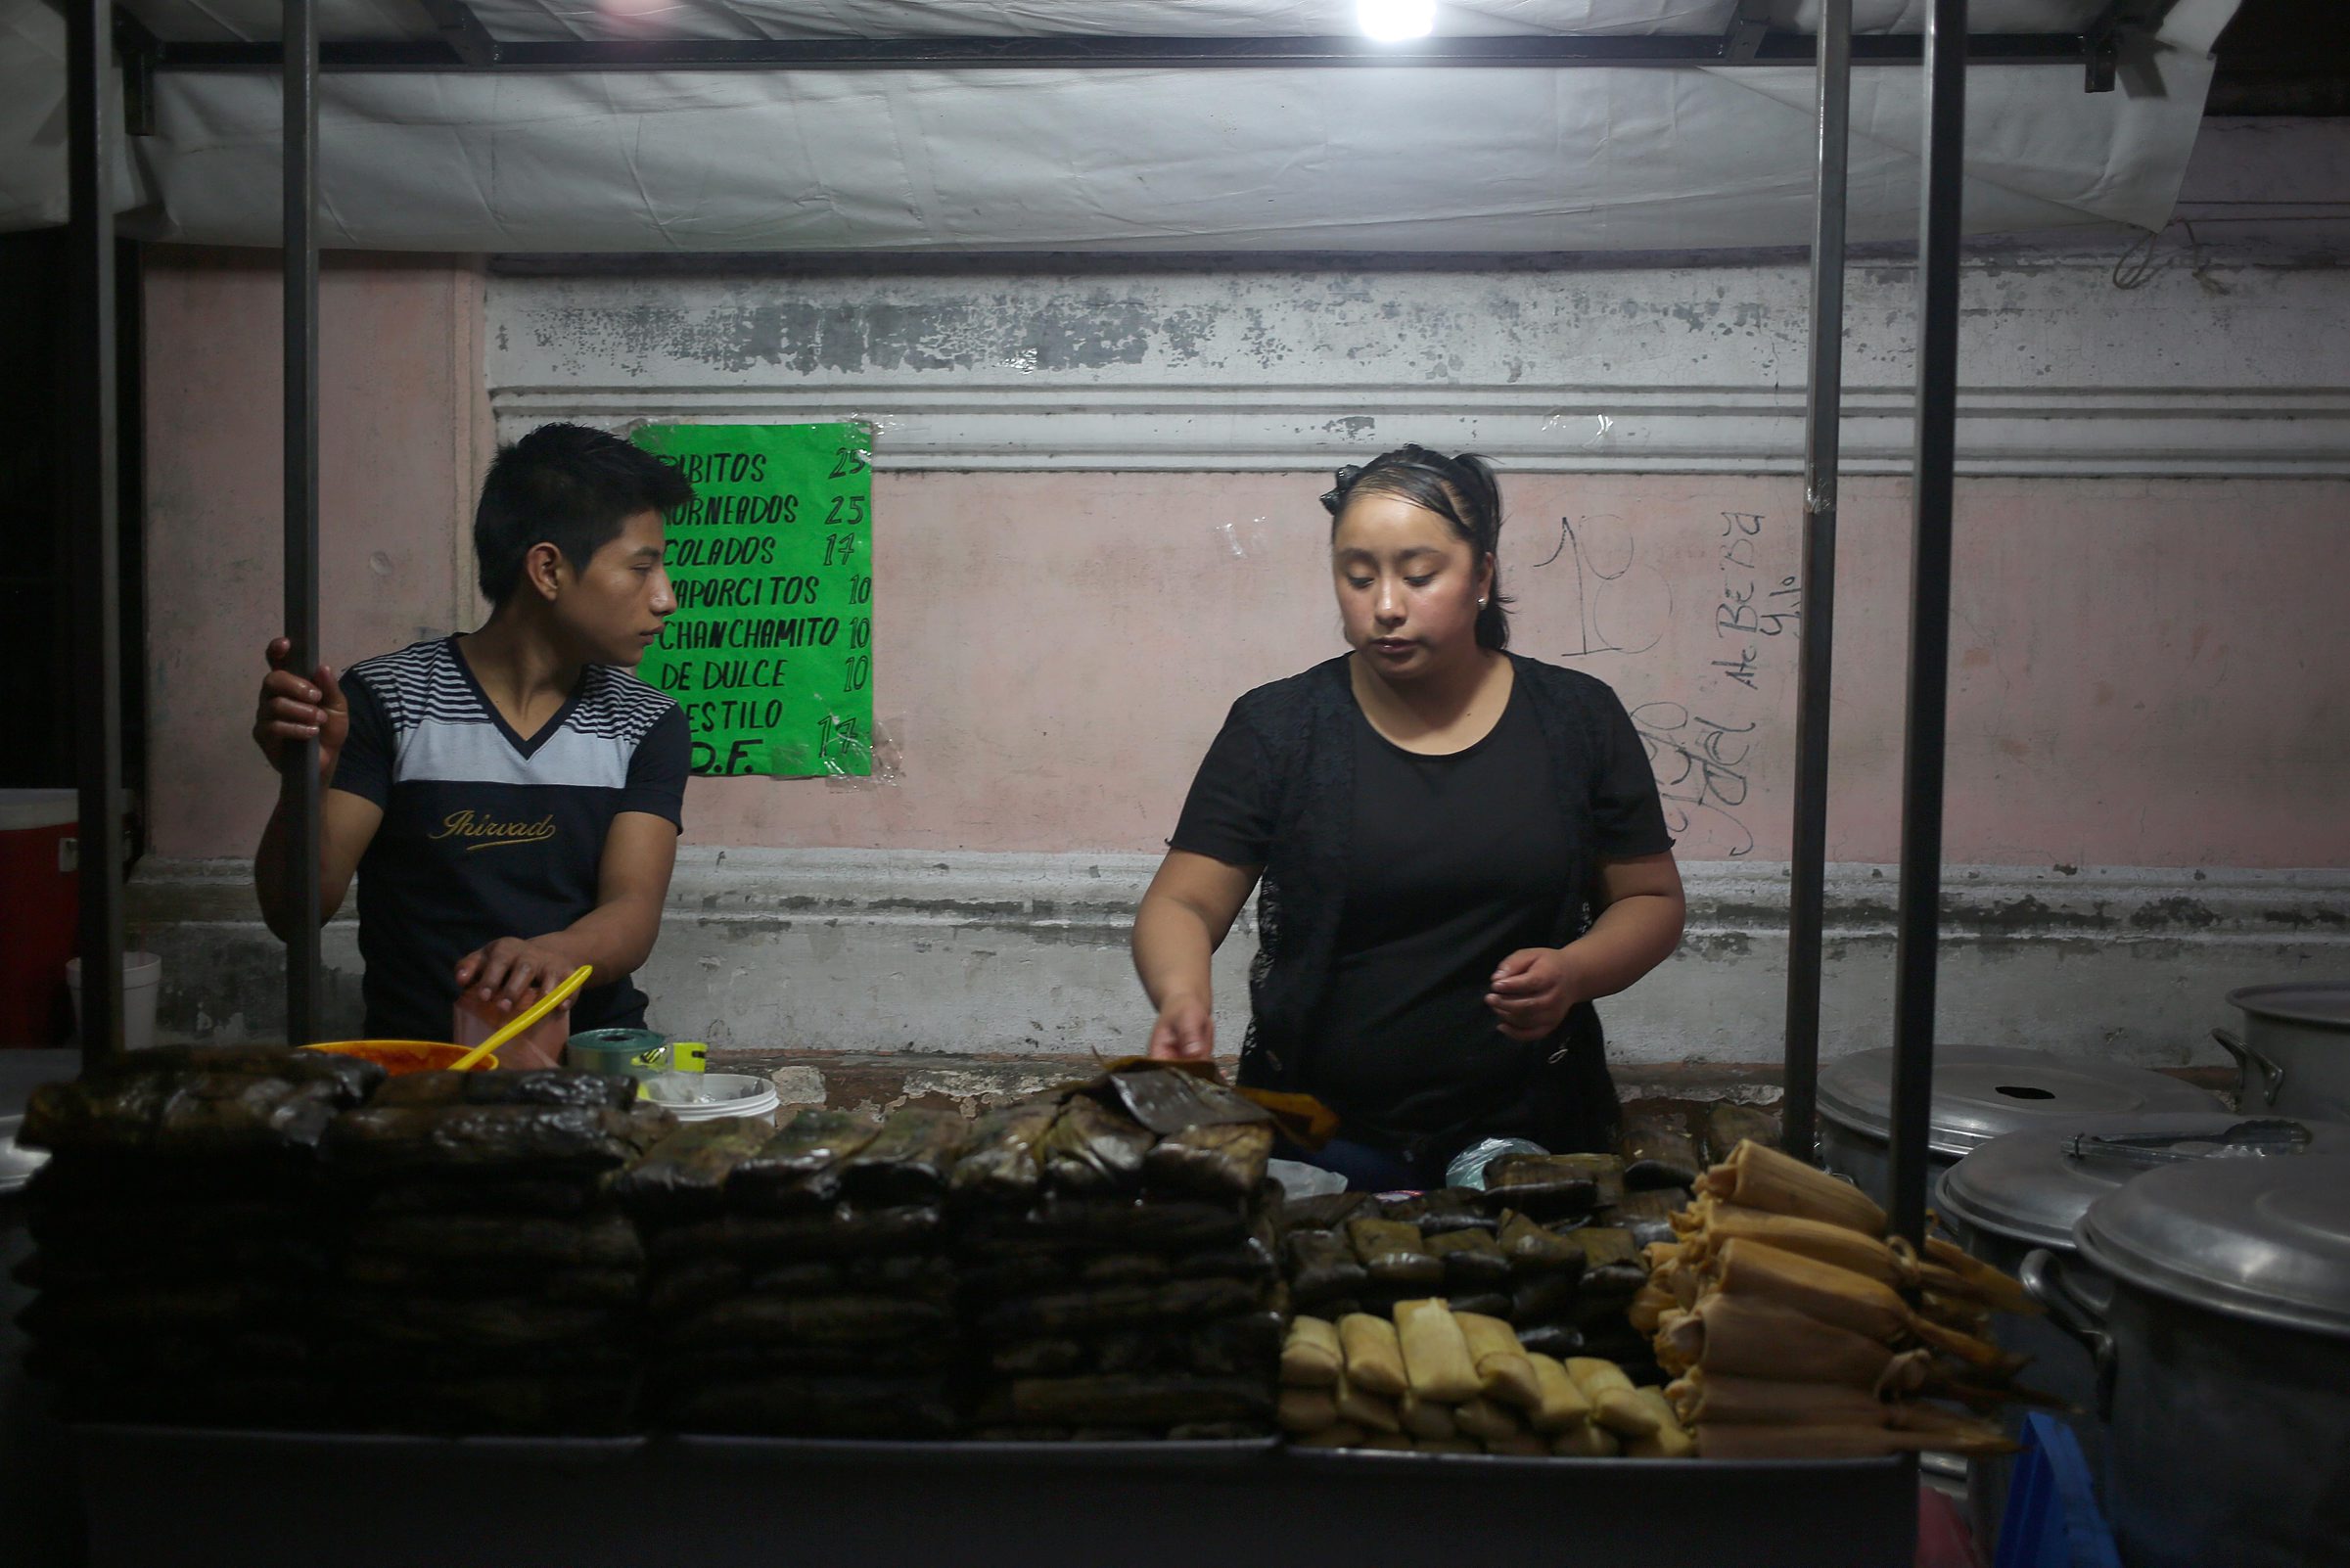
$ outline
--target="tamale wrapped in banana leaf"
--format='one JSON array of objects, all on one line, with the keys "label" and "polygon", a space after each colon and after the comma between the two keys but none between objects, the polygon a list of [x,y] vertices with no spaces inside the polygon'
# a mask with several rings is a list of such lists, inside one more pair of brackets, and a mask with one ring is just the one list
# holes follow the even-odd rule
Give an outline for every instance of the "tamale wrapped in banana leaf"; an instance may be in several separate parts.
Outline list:
[{"label": "tamale wrapped in banana leaf", "polygon": [[1622,1229],[1630,1233],[1636,1245],[1644,1248],[1656,1243],[1673,1241],[1677,1238],[1671,1217],[1693,1203],[1693,1196],[1686,1188],[1659,1188],[1628,1192],[1621,1203],[1601,1213],[1597,1218],[1603,1227]]},{"label": "tamale wrapped in banana leaf", "polygon": [[957,1423],[953,1407],[940,1379],[776,1377],[701,1388],[669,1402],[668,1420],[681,1430],[855,1438],[941,1438],[952,1435]]},{"label": "tamale wrapped in banana leaf", "polygon": [[357,1177],[377,1177],[482,1173],[590,1176],[623,1167],[672,1130],[676,1122],[667,1111],[648,1106],[626,1112],[578,1106],[523,1104],[368,1109],[343,1113],[328,1128],[324,1148],[331,1165]]},{"label": "tamale wrapped in banana leaf", "polygon": [[1091,1354],[1082,1342],[1070,1337],[1050,1337],[1007,1342],[991,1346],[987,1353],[990,1370],[1004,1377],[1044,1377],[1063,1376],[1091,1367]]},{"label": "tamale wrapped in banana leaf", "polygon": [[1687,1116],[1678,1108],[1652,1107],[1627,1113],[1617,1137],[1616,1151],[1622,1160],[1626,1189],[1635,1191],[1691,1187],[1707,1166],[1699,1156],[1695,1140],[1689,1136]]},{"label": "tamale wrapped in banana leaf", "polygon": [[1112,1423],[1165,1428],[1183,1422],[1267,1421],[1273,1417],[1273,1390],[1262,1380],[1100,1376],[1096,1377],[1021,1379],[1010,1384],[1009,1397],[1014,1418],[1021,1422],[1080,1426]]},{"label": "tamale wrapped in banana leaf", "polygon": [[1515,1210],[1543,1222],[1583,1216],[1622,1196],[1621,1162],[1611,1155],[1511,1153],[1498,1157],[1486,1167],[1486,1205],[1491,1211]]},{"label": "tamale wrapped in banana leaf", "polygon": [[[1454,1294],[1449,1297],[1456,1311],[1474,1313],[1506,1319],[1513,1317],[1514,1288],[1493,1291],[1474,1291]],[[1530,1281],[1529,1284],[1539,1284],[1543,1281]]]},{"label": "tamale wrapped in banana leaf", "polygon": [[907,1105],[889,1115],[872,1140],[840,1163],[842,1195],[852,1201],[890,1204],[935,1201],[944,1197],[956,1155],[968,1135],[969,1124],[954,1110]]},{"label": "tamale wrapped in banana leaf", "polygon": [[790,1376],[869,1376],[901,1377],[946,1372],[958,1364],[958,1345],[947,1335],[861,1345],[828,1345],[776,1341],[742,1341],[656,1347],[647,1361],[648,1376],[659,1385],[680,1390],[711,1381]]},{"label": "tamale wrapped in banana leaf", "polygon": [[1609,1226],[1585,1226],[1568,1233],[1567,1239],[1584,1253],[1587,1271],[1614,1265],[1637,1265],[1643,1277],[1647,1271],[1641,1248],[1627,1229]]},{"label": "tamale wrapped in banana leaf", "polygon": [[1462,1228],[1423,1237],[1426,1250],[1443,1264],[1445,1287],[1455,1293],[1506,1288],[1510,1278],[1510,1265],[1490,1231],[1474,1228]]},{"label": "tamale wrapped in banana leaf", "polygon": [[1429,1290],[1443,1284],[1446,1266],[1428,1251],[1416,1226],[1404,1222],[1360,1217],[1348,1222],[1345,1234],[1372,1282],[1395,1290]]},{"label": "tamale wrapped in banana leaf", "polygon": [[934,1246],[943,1236],[944,1207],[936,1204],[866,1208],[841,1203],[813,1213],[782,1215],[728,1215],[668,1228],[651,1237],[650,1256],[662,1268],[696,1259],[715,1257],[752,1263],[850,1257],[867,1253],[911,1251]]},{"label": "tamale wrapped in banana leaf", "polygon": [[934,1252],[874,1255],[852,1255],[840,1265],[849,1282],[856,1288],[886,1291],[906,1291],[914,1294],[951,1296],[959,1278],[951,1259]]},{"label": "tamale wrapped in banana leaf", "polygon": [[1414,1224],[1428,1240],[1464,1230],[1478,1230],[1491,1234],[1497,1227],[1497,1218],[1485,1208],[1482,1193],[1472,1188],[1449,1187],[1413,1194],[1381,1204],[1380,1217]]},{"label": "tamale wrapped in banana leaf", "polygon": [[1295,1300],[1304,1308],[1358,1294],[1368,1282],[1369,1274],[1342,1233],[1317,1230],[1293,1230],[1284,1243],[1288,1278]]},{"label": "tamale wrapped in banana leaf", "polygon": [[1166,1322],[1181,1322],[1252,1311],[1257,1305],[1257,1290],[1240,1281],[1214,1278],[1176,1281],[1158,1286],[1114,1286],[1007,1299],[982,1312],[976,1321],[977,1330],[991,1340],[1090,1333]]},{"label": "tamale wrapped in banana leaf", "polygon": [[1173,1260],[1172,1270],[1176,1277],[1197,1277],[1218,1276],[1268,1281],[1278,1272],[1270,1227],[1260,1221],[1258,1227],[1236,1244],[1186,1251]]},{"label": "tamale wrapped in banana leaf", "polygon": [[1273,1374],[1281,1357],[1285,1325],[1280,1315],[1268,1311],[1253,1311],[1212,1320],[1192,1330],[1188,1342],[1188,1365],[1193,1372],[1208,1376],[1268,1377]]},{"label": "tamale wrapped in banana leaf", "polygon": [[974,1254],[1050,1245],[1081,1248],[1101,1247],[1176,1252],[1235,1243],[1249,1234],[1251,1216],[1242,1204],[1187,1200],[1145,1201],[1133,1196],[1076,1197],[1051,1195],[1019,1211],[974,1210],[960,1228],[959,1244]]},{"label": "tamale wrapped in banana leaf", "polygon": [[1564,1235],[1545,1229],[1525,1214],[1504,1213],[1496,1242],[1509,1265],[1513,1278],[1522,1279],[1544,1274],[1565,1272],[1579,1276],[1587,1265],[1588,1252],[1570,1233]]},{"label": "tamale wrapped in banana leaf", "polygon": [[966,1149],[949,1176],[949,1189],[956,1201],[1006,1204],[1026,1203],[1037,1194],[1042,1179],[1037,1147],[1060,1112],[1064,1096],[1055,1093],[1030,1096],[1002,1104],[983,1113],[972,1126]]},{"label": "tamale wrapped in banana leaf", "polygon": [[[1573,1273],[1552,1273],[1528,1277],[1515,1284],[1501,1300],[1505,1311],[1491,1315],[1507,1317],[1513,1323],[1539,1323],[1566,1317],[1575,1313],[1581,1303],[1584,1279]],[[1471,1298],[1455,1298],[1456,1311]]]},{"label": "tamale wrapped in banana leaf", "polygon": [[1169,1134],[1190,1128],[1221,1124],[1270,1123],[1270,1112],[1221,1082],[1203,1064],[1182,1064],[1137,1058],[1118,1065],[1086,1089],[1108,1091],[1104,1098],[1114,1098],[1133,1122],[1159,1134]]},{"label": "tamale wrapped in banana leaf", "polygon": [[346,1105],[355,1105],[388,1080],[386,1070],[379,1064],[355,1056],[278,1045],[215,1045],[196,1044],[146,1047],[111,1060],[101,1072],[107,1078],[220,1074],[278,1079],[294,1083],[324,1083],[334,1084]]},{"label": "tamale wrapped in banana leaf", "polygon": [[681,1337],[823,1345],[872,1345],[950,1333],[953,1314],[937,1304],[891,1296],[848,1295],[825,1298],[800,1298],[748,1294],[710,1305],[678,1326]]},{"label": "tamale wrapped in banana leaf", "polygon": [[1273,1143],[1273,1129],[1268,1122],[1212,1124],[1190,1127],[1164,1136],[1144,1155],[1143,1181],[1153,1191],[1220,1198],[1246,1199],[1264,1179]]},{"label": "tamale wrapped in banana leaf", "polygon": [[1149,1253],[1117,1252],[1078,1256],[1071,1262],[1070,1269],[1077,1281],[1086,1285],[1157,1284],[1173,1276],[1170,1261],[1161,1255]]},{"label": "tamale wrapped in banana leaf", "polygon": [[1580,1328],[1570,1323],[1549,1322],[1532,1324],[1520,1323],[1515,1325],[1522,1345],[1529,1353],[1548,1356],[1563,1362],[1566,1359],[1584,1354],[1587,1338]]},{"label": "tamale wrapped in banana leaf", "polygon": [[741,1292],[747,1285],[746,1269],[733,1260],[712,1258],[686,1263],[656,1275],[646,1292],[646,1311],[652,1319],[665,1322],[682,1317],[698,1309]]},{"label": "tamale wrapped in banana leaf", "polygon": [[268,1313],[288,1310],[293,1300],[282,1293],[232,1280],[156,1286],[136,1293],[109,1291],[52,1291],[42,1293],[19,1314],[18,1322],[26,1332],[40,1338],[127,1339],[226,1333]]},{"label": "tamale wrapped in banana leaf", "polygon": [[359,1288],[459,1297],[520,1296],[564,1305],[633,1307],[643,1291],[641,1270],[615,1267],[548,1267],[501,1262],[461,1266],[410,1258],[357,1255],[346,1259],[342,1277]]},{"label": "tamale wrapped in banana leaf", "polygon": [[629,1213],[644,1221],[659,1222],[715,1214],[724,1208],[727,1181],[735,1166],[763,1147],[773,1135],[771,1125],[754,1118],[722,1118],[681,1125],[612,1180],[612,1194]]},{"label": "tamale wrapped in banana leaf", "polygon": [[484,1072],[426,1071],[388,1080],[367,1098],[371,1109],[471,1105],[565,1105],[628,1111],[638,1098],[638,1081],[625,1075],[600,1075],[573,1069],[556,1068],[522,1071]]},{"label": "tamale wrapped in banana leaf", "polygon": [[1343,1191],[1305,1198],[1286,1199],[1275,1214],[1275,1222],[1283,1238],[1296,1231],[1331,1231],[1341,1229],[1347,1221],[1362,1213],[1378,1211],[1375,1201],[1367,1192]]},{"label": "tamale wrapped in banana leaf", "polygon": [[840,1166],[871,1140],[881,1127],[878,1119],[866,1113],[808,1107],[802,1109],[756,1153],[737,1161],[728,1176],[725,1191],[727,1204],[758,1213],[805,1213],[822,1208],[839,1197]]},{"label": "tamale wrapped in banana leaf", "polygon": [[626,1325],[626,1315],[608,1307],[556,1304],[533,1296],[453,1297],[391,1292],[345,1295],[336,1302],[336,1314],[352,1336],[386,1345],[435,1345],[497,1351],[570,1343],[606,1343]]},{"label": "tamale wrapped in banana leaf", "polygon": [[1179,1373],[1189,1369],[1188,1350],[1180,1338],[1161,1330],[1116,1330],[1099,1336],[1092,1340],[1097,1372],[1108,1374],[1149,1374]]},{"label": "tamale wrapped in banana leaf", "polygon": [[1704,1117],[1701,1153],[1708,1166],[1724,1163],[1741,1141],[1750,1141],[1775,1147],[1781,1136],[1781,1119],[1776,1111],[1722,1100],[1709,1107]]},{"label": "tamale wrapped in banana leaf", "polygon": [[1144,1161],[1159,1135],[1086,1094],[1072,1096],[1037,1147],[1046,1188],[1075,1196],[1097,1196],[1132,1192],[1139,1186]]},{"label": "tamale wrapped in banana leaf", "polygon": [[492,1176],[485,1178],[444,1179],[419,1175],[365,1184],[367,1207],[379,1213],[486,1212],[554,1215],[572,1215],[605,1202],[613,1176]]},{"label": "tamale wrapped in banana leaf", "polygon": [[79,1081],[42,1084],[32,1091],[17,1140],[25,1146],[60,1152],[153,1156],[188,1161],[310,1158],[349,1094],[338,1080],[298,1082],[250,1074],[190,1072],[185,1074],[103,1073]]},{"label": "tamale wrapped in banana leaf", "polygon": [[451,1264],[531,1264],[555,1267],[641,1268],[645,1255],[634,1227],[618,1212],[577,1219],[515,1215],[368,1215],[350,1222],[349,1255]]}]

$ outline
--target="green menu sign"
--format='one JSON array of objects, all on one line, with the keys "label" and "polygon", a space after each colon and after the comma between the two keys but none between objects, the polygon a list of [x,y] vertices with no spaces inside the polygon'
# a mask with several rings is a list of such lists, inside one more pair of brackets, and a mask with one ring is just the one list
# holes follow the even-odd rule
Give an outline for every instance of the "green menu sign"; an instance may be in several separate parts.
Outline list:
[{"label": "green menu sign", "polygon": [[676,698],[686,711],[692,737],[692,770],[696,775],[870,775],[872,708],[869,434],[861,425],[652,425],[635,432],[635,443],[678,468],[695,485],[697,500],[668,526],[666,563],[679,605],[638,671],[642,679]]}]

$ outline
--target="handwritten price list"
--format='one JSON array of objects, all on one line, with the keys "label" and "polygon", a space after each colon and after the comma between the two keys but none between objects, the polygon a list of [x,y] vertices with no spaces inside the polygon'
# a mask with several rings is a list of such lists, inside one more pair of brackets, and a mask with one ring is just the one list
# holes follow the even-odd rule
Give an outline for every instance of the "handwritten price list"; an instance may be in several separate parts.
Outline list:
[{"label": "handwritten price list", "polygon": [[639,669],[640,678],[680,701],[692,731],[692,770],[696,775],[863,776],[871,772],[872,692],[869,435],[854,424],[720,426],[676,424],[645,427],[632,438],[638,445],[676,467],[695,484],[697,500],[668,524],[666,563],[679,605]]}]

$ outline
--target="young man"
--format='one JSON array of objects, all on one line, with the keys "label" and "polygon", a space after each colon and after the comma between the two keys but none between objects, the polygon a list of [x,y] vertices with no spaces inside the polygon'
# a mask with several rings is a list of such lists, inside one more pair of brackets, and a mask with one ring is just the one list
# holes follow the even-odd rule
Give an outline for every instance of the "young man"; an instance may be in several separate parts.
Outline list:
[{"label": "young man", "polygon": [[[647,998],[628,980],[654,946],[680,826],[690,741],[682,709],[630,674],[677,606],[664,568],[664,520],[694,497],[679,472],[613,436],[574,425],[548,424],[499,451],[484,481],[474,528],[480,588],[495,609],[481,628],[306,677],[283,667],[290,644],[271,642],[253,738],[283,777],[289,741],[317,737],[322,788],[320,908],[331,917],[356,873],[367,1036],[379,1038],[450,1039],[458,992],[467,987],[491,1015],[514,1012],[583,963],[595,972],[571,1005],[571,1030],[641,1025]],[[284,790],[255,854],[255,887],[271,931],[287,935]],[[547,1065],[504,1052],[507,1066]]]}]

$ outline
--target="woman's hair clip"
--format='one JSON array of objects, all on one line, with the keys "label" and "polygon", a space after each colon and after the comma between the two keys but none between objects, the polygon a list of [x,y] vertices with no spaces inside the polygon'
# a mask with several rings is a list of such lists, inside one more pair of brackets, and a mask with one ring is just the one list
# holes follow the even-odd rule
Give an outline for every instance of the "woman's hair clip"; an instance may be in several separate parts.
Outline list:
[{"label": "woman's hair clip", "polygon": [[1335,486],[1321,495],[1320,500],[1328,512],[1334,517],[1342,510],[1346,494],[1362,472],[1361,466],[1349,464],[1338,468],[1334,473]]}]

